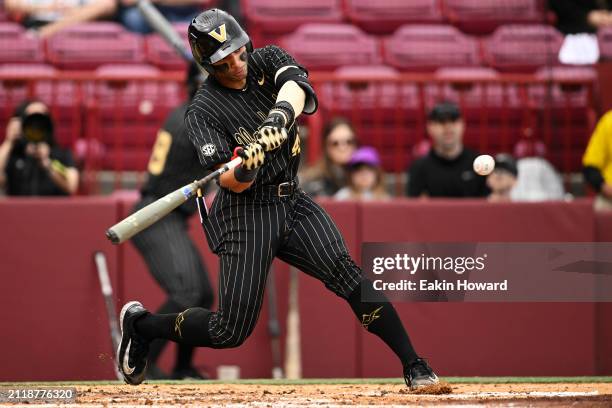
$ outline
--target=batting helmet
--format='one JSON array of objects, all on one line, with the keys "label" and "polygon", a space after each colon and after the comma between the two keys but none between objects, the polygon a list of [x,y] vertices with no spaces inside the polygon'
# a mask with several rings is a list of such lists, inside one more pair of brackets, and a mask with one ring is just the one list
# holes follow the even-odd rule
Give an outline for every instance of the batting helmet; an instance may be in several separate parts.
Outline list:
[{"label": "batting helmet", "polygon": [[219,9],[210,9],[200,14],[193,19],[188,29],[188,36],[190,45],[195,61],[203,67],[207,72],[212,73],[214,72],[212,65],[244,46],[246,46],[249,53],[253,49],[251,41],[248,35],[231,15],[224,11]]}]

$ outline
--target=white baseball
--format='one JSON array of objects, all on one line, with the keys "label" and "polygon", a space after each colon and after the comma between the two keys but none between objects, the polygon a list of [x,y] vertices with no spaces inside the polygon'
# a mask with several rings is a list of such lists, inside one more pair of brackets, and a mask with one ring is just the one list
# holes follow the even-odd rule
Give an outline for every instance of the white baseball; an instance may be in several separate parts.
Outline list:
[{"label": "white baseball", "polygon": [[489,155],[480,155],[474,160],[473,164],[473,168],[476,173],[483,176],[489,175],[493,171],[495,166],[495,162],[493,157]]}]

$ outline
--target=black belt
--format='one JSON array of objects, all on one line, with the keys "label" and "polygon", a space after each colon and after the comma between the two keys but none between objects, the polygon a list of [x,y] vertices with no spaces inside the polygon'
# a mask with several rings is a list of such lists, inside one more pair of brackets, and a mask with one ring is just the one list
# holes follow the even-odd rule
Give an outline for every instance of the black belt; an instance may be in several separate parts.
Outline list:
[{"label": "black belt", "polygon": [[247,193],[255,198],[277,198],[288,197],[294,195],[298,190],[298,185],[297,181],[290,181],[275,185],[265,185],[257,186],[252,190]]}]

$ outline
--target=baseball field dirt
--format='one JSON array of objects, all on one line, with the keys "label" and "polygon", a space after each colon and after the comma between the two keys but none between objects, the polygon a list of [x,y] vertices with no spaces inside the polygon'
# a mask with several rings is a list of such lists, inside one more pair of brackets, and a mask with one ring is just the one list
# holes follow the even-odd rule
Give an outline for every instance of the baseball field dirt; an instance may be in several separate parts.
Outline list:
[{"label": "baseball field dirt", "polygon": [[[260,382],[254,381],[235,383],[205,382],[183,383],[151,383],[138,386],[120,385],[116,383],[80,383],[76,385],[77,398],[75,403],[60,405],[64,407],[75,406],[147,406],[258,407],[273,407],[406,406],[436,405],[441,406],[514,406],[557,407],[574,406],[607,407],[612,406],[612,383],[608,380],[601,382],[592,381],[562,382],[534,382],[533,378],[521,383],[519,378],[508,381],[491,382],[484,380],[445,383],[441,386],[419,392],[411,392],[400,381],[369,380],[332,383],[331,380],[275,383],[271,381]],[[27,406],[43,406],[40,402],[31,401]]]}]

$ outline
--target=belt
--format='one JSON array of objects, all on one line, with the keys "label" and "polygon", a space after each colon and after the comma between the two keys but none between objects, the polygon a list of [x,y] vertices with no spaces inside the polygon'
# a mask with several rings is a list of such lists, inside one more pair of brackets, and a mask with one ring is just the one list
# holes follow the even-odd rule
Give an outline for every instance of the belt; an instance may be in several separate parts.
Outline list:
[{"label": "belt", "polygon": [[290,181],[275,185],[267,185],[257,186],[254,190],[250,192],[251,195],[258,198],[269,198],[286,197],[294,195],[298,190],[298,185],[297,181]]}]

